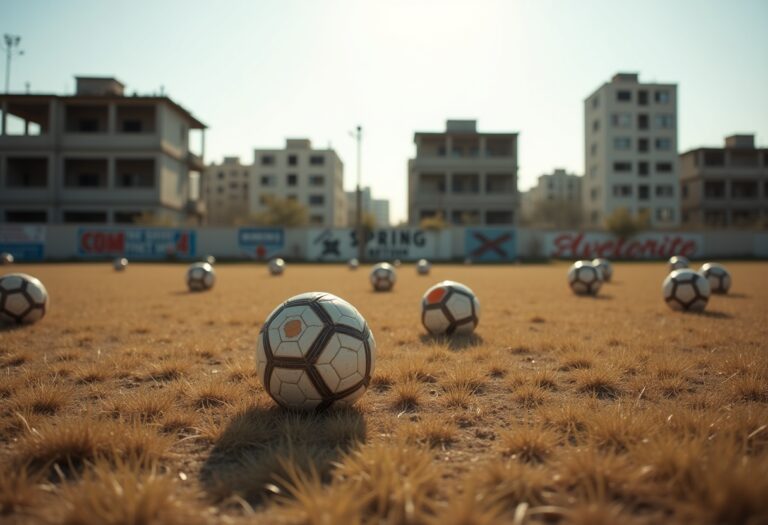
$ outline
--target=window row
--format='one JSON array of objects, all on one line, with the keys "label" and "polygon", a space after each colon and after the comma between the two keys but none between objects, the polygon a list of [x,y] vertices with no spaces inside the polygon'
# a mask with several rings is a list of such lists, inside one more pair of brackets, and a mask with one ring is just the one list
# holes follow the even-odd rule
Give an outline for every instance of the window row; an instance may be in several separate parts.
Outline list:
[{"label": "window row", "polygon": [[[105,188],[109,187],[108,178],[108,159],[70,158],[64,160],[64,188]],[[8,158],[5,186],[9,188],[47,188],[49,184],[49,170],[47,158]],[[155,159],[115,159],[115,177],[114,186],[118,188],[155,188]]]},{"label": "window row", "polygon": [[[109,212],[102,210],[62,210],[62,222],[79,224],[82,223],[109,223]],[[5,215],[5,221],[11,223],[47,223],[49,218],[47,210],[36,210],[6,210]],[[131,210],[129,211],[116,211],[112,212],[112,222],[118,224],[135,224],[143,215],[143,211]]]},{"label": "window row", "polygon": [[[627,161],[618,161],[613,163],[613,172],[618,173],[629,174],[633,173],[633,162]],[[653,165],[655,169],[654,174],[668,174],[673,173],[674,167],[673,162],[657,162]],[[644,176],[650,175],[650,163],[642,161],[637,163],[637,175]]]},{"label": "window row", "polygon": [[[635,187],[629,184],[617,184],[612,187],[612,193],[614,197],[625,198],[634,197]],[[670,198],[674,197],[674,186],[672,185],[663,184],[654,186],[653,191],[655,197],[662,198]],[[638,185],[636,188],[638,200],[649,200],[651,196],[651,191],[652,189],[650,185]]]},{"label": "window row", "polygon": [[[262,154],[260,158],[260,164],[263,166],[277,166],[277,156],[274,154]],[[321,166],[325,165],[325,155],[319,154],[313,154],[308,157],[308,165],[313,166]],[[286,166],[298,166],[300,156],[296,154],[289,154],[286,158]]]},{"label": "window row", "polygon": [[[262,175],[260,178],[260,185],[264,187],[277,186],[278,176],[276,175]],[[321,187],[325,185],[325,179],[324,175],[309,175],[307,179],[309,186],[317,187]],[[285,184],[290,187],[295,187],[299,185],[299,176],[296,174],[287,174],[285,177]]]},{"label": "window row", "polygon": [[[321,194],[313,194],[308,196],[307,203],[311,206],[321,206],[325,205],[325,195]],[[268,202],[271,196],[266,194],[262,194],[259,198],[260,205],[266,205]],[[284,198],[291,201],[298,201],[298,196],[294,194],[289,194]]]},{"label": "window row", "polygon": [[[610,117],[610,123],[613,128],[628,129],[633,128],[633,121],[636,129],[643,130],[647,130],[651,128],[651,115],[644,113],[637,114],[634,119],[632,113],[613,113]],[[653,129],[675,129],[675,114],[653,114]],[[595,119],[592,125],[593,131],[598,131],[600,127],[600,123],[599,119]]]},{"label": "window row", "polygon": [[[621,136],[619,137],[614,137],[613,144],[614,149],[620,151],[631,151],[633,148],[633,140],[631,137]],[[661,137],[653,138],[653,147],[654,151],[658,151],[667,152],[672,151],[673,146],[672,139]],[[636,139],[636,151],[643,153],[650,151],[651,140],[646,137]]]},{"label": "window row", "polygon": [[652,92],[646,89],[641,89],[634,92],[631,90],[624,89],[616,91],[616,102],[633,102],[633,96],[636,98],[638,105],[648,105],[650,100],[657,104],[668,104],[671,99],[671,94],[669,89],[661,89],[653,90]]},{"label": "window row", "polygon": [[[758,181],[737,180],[729,181],[724,181],[705,181],[703,184],[703,198],[708,199],[725,199],[729,198],[734,199],[758,199],[761,197],[760,192],[760,185]],[[685,199],[689,197],[689,184],[683,184],[682,189],[682,197]],[[763,198],[768,198],[768,181],[763,181]]]},{"label": "window row", "polygon": [[[242,172],[236,170],[232,170],[229,172],[229,176],[233,178],[240,176],[247,178],[249,176],[249,172],[247,170],[243,170]],[[220,171],[216,174],[219,180],[223,180],[224,179],[226,175],[224,171]]]}]

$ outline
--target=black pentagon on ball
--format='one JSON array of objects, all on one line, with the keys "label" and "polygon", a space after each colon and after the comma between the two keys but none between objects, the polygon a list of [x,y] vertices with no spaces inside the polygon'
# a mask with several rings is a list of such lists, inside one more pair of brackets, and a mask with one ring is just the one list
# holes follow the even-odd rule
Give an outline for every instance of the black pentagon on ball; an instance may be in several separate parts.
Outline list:
[{"label": "black pentagon on ball", "polygon": [[[688,278],[674,278],[672,281],[672,288],[670,296],[665,298],[665,302],[674,302],[680,305],[683,310],[688,310],[699,301],[708,302],[708,296],[703,295],[697,284],[698,278],[697,274],[693,274]],[[685,302],[680,300],[677,296],[677,290],[680,285],[691,285],[691,286],[695,293],[694,297],[689,301]]]},{"label": "black pentagon on ball", "polygon": [[[314,410],[318,412],[325,410],[335,402],[346,397],[362,387],[368,387],[371,379],[371,350],[369,342],[370,331],[366,323],[363,330],[359,331],[349,326],[341,324],[335,324],[329,315],[318,302],[328,294],[318,294],[314,296],[287,301],[277,308],[260,329],[259,335],[262,339],[266,360],[263,382],[266,391],[278,405],[287,408],[280,399],[273,395],[269,387],[273,370],[277,367],[282,368],[304,370],[313,386],[322,397],[322,401]],[[341,334],[349,336],[362,342],[366,356],[366,367],[363,379],[354,385],[336,393],[331,391],[314,365],[319,357],[334,334]],[[286,308],[295,306],[308,306],[323,323],[323,328],[321,332],[315,339],[306,355],[302,357],[276,357],[272,350],[268,334],[269,329],[274,319]]]},{"label": "black pentagon on ball", "polygon": [[[446,330],[446,335],[452,335],[458,327],[471,322],[476,329],[479,322],[476,311],[474,297],[470,294],[450,286],[445,286],[447,292],[437,303],[427,304],[426,299],[422,299],[422,325],[426,327],[425,316],[427,311],[436,310],[441,310],[443,314],[449,322],[449,326]],[[469,317],[462,319],[455,319],[447,306],[447,301],[455,294],[462,295],[468,298],[470,303],[472,313]]]}]

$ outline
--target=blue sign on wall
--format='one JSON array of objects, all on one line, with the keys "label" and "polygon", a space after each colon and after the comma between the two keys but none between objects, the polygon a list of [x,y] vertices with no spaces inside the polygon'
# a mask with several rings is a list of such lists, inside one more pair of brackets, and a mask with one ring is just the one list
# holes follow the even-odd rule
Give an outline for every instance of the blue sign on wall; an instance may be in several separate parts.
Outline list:
[{"label": "blue sign on wall", "polygon": [[465,231],[465,251],[466,257],[476,261],[506,261],[513,260],[516,256],[516,241],[515,230],[510,228],[467,228]]},{"label": "blue sign on wall", "polygon": [[45,250],[46,226],[20,225],[0,225],[0,252],[7,252],[13,255],[14,259],[18,261],[39,261],[43,259]]},{"label": "blue sign on wall", "polygon": [[241,252],[252,258],[263,260],[279,255],[284,247],[284,230],[281,228],[242,228],[238,230],[238,245]]}]

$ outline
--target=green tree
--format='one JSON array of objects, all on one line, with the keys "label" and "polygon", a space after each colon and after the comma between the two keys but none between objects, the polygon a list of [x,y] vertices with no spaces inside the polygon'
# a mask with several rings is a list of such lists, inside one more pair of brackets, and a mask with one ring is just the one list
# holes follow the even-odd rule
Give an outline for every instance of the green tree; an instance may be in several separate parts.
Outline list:
[{"label": "green tree", "polygon": [[284,199],[273,196],[265,196],[265,203],[267,207],[265,211],[255,214],[250,217],[250,223],[262,226],[273,226],[294,227],[303,226],[308,223],[308,212],[306,206],[295,200],[289,199]]},{"label": "green tree", "polygon": [[163,217],[156,215],[154,212],[146,211],[133,219],[133,224],[141,226],[171,227],[176,225],[170,217]]},{"label": "green tree", "polygon": [[582,222],[583,216],[580,204],[576,202],[564,199],[559,199],[555,200],[544,200],[536,202],[528,220],[531,224],[535,225],[558,228],[571,228],[580,226]]},{"label": "green tree", "polygon": [[606,219],[605,223],[608,230],[620,239],[628,239],[641,232],[650,228],[650,218],[647,211],[638,213],[637,216],[633,216],[629,210],[623,207],[614,210]]},{"label": "green tree", "polygon": [[443,229],[447,226],[446,222],[443,217],[442,213],[439,213],[431,217],[427,217],[423,218],[420,222],[420,228],[430,231],[438,231]]}]

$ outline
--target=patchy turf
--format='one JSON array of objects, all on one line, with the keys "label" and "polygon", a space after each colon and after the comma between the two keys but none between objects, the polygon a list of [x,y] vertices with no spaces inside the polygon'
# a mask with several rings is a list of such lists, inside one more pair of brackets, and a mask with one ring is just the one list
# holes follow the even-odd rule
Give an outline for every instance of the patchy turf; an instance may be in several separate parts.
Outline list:
[{"label": "patchy turf", "polygon": [[[364,266],[355,273],[342,266],[289,266],[283,277],[270,277],[264,265],[219,265],[215,290],[197,295],[185,292],[183,265],[133,264],[122,274],[105,264],[13,266],[42,279],[51,294],[50,314],[38,325],[0,331],[0,521],[101,524],[136,523],[474,523],[768,523],[768,264],[738,262],[727,265],[735,278],[731,295],[713,297],[705,315],[673,313],[661,300],[661,283],[667,272],[662,264],[615,264],[614,280],[595,298],[576,297],[566,288],[566,265],[488,267],[436,266],[429,277],[417,276],[414,266],[402,266],[393,293],[372,293]],[[273,307],[293,294],[313,290],[331,291],[357,306],[370,325],[378,343],[377,365],[371,389],[353,409],[308,416],[275,408],[255,375],[255,343],[259,327]],[[483,306],[477,334],[445,341],[428,337],[419,323],[419,296],[432,284],[447,278],[472,286]]]}]

